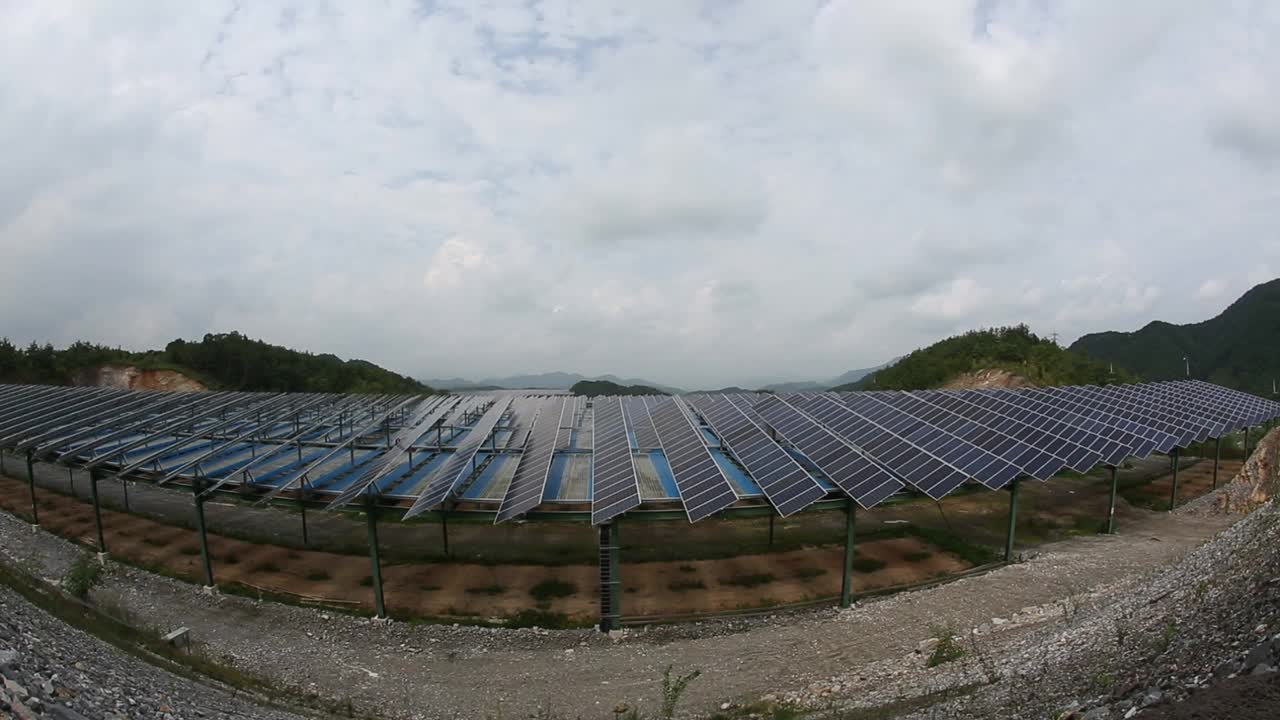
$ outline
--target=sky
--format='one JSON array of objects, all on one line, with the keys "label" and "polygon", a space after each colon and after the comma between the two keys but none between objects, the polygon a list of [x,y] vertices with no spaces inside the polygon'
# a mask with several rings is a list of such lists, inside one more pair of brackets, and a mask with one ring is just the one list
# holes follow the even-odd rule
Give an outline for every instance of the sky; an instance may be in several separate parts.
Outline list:
[{"label": "sky", "polygon": [[287,346],[366,359],[419,378],[478,377],[557,370],[637,376],[686,388],[825,378],[873,365],[966,329],[1022,322],[1067,344],[1083,333],[1210,318],[1247,289],[1280,271],[1280,3],[1185,0],[784,2],[361,2],[0,0],[0,332],[16,342],[88,340],[140,350],[231,329]]}]

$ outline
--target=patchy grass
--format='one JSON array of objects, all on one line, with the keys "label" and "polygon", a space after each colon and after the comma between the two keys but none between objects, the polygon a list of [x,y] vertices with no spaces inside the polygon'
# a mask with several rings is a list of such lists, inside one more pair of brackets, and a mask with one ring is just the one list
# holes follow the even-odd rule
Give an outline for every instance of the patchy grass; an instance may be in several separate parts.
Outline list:
[{"label": "patchy grass", "polygon": [[938,641],[926,664],[930,668],[956,660],[964,656],[965,650],[957,640],[954,633],[950,627],[934,627],[932,636]]},{"label": "patchy grass", "polygon": [[494,596],[504,594],[508,588],[499,584],[492,584],[485,586],[479,586],[466,588],[466,592],[470,594]]},{"label": "patchy grass", "polygon": [[529,589],[529,593],[537,602],[539,606],[548,605],[553,599],[570,597],[576,594],[578,588],[574,584],[554,578],[550,578],[541,582]]},{"label": "patchy grass", "polygon": [[311,571],[306,576],[306,580],[314,582],[320,582],[330,580],[332,575],[324,570]]},{"label": "patchy grass", "polygon": [[163,539],[150,536],[141,538],[144,544],[154,547],[165,547],[169,545],[168,541]]},{"label": "patchy grass", "polygon": [[705,589],[705,584],[702,580],[693,579],[689,580],[674,580],[668,584],[668,589],[674,592],[683,592],[695,590]]},{"label": "patchy grass", "polygon": [[67,571],[62,581],[63,588],[67,593],[76,598],[83,599],[87,597],[90,589],[98,583],[101,577],[102,567],[96,560],[86,556],[80,556]]},{"label": "patchy grass", "polygon": [[678,566],[678,571],[685,573],[691,573],[696,572],[696,568],[694,566],[687,564],[682,564]]},{"label": "patchy grass", "polygon": [[511,628],[525,628],[534,627],[550,629],[565,629],[577,626],[564,614],[542,610],[524,609],[507,619],[505,626]]},{"label": "patchy grass", "polygon": [[930,558],[933,557],[933,553],[929,551],[915,551],[904,555],[903,558],[906,562],[913,563],[921,562]]},{"label": "patchy grass", "polygon": [[194,556],[199,555],[201,551],[199,547],[195,546],[188,545],[180,548],[180,553],[185,556]]},{"label": "patchy grass", "polygon": [[863,556],[859,556],[854,558],[852,565],[855,572],[866,574],[880,570],[886,567],[887,563],[878,559]]},{"label": "patchy grass", "polygon": [[752,588],[771,583],[776,580],[774,575],[767,573],[760,573],[756,574],[747,574],[734,576],[727,578],[721,579],[720,585],[731,586],[746,588]]},{"label": "patchy grass", "polygon": [[829,572],[825,569],[821,568],[806,567],[797,569],[794,575],[797,579],[804,580],[811,580],[825,575]]},{"label": "patchy grass", "polygon": [[363,587],[373,587],[373,579],[372,575],[366,575],[360,580],[359,585]]},{"label": "patchy grass", "polygon": [[225,564],[230,565],[234,565],[239,563],[240,559],[238,555],[234,552],[228,552],[220,559]]},{"label": "patchy grass", "polygon": [[280,567],[272,561],[266,561],[257,565],[253,568],[253,572],[266,573],[277,573],[281,571]]}]

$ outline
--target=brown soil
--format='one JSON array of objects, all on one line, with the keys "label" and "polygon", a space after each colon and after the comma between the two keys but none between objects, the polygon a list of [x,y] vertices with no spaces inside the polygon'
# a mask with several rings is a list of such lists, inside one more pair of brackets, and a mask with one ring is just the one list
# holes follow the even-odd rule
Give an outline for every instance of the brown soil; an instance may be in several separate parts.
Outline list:
[{"label": "brown soil", "polygon": [[205,385],[177,371],[153,369],[140,369],[133,366],[106,365],[82,372],[74,379],[74,385],[106,387],[137,390],[187,391],[203,391],[207,389]]},{"label": "brown soil", "polygon": [[[1213,486],[1213,460],[1209,459],[1198,463],[1191,467],[1180,470],[1178,477],[1178,495],[1177,504],[1181,505],[1210,491]],[[1165,474],[1147,483],[1124,491],[1125,496],[1139,504],[1159,509],[1167,509],[1171,497],[1172,485],[1172,474]],[[1227,483],[1238,472],[1242,465],[1241,461],[1222,461],[1219,471],[1219,485]]]},{"label": "brown soil", "polygon": [[[728,559],[624,564],[624,608],[627,615],[671,615],[770,606],[839,594],[843,554],[841,547],[815,547],[792,551],[740,556]],[[587,622],[598,613],[598,568],[592,565],[488,565],[457,563],[404,563],[383,567],[385,601],[389,612],[418,616],[502,617],[537,605],[530,591],[541,582],[554,579],[574,585],[575,591],[568,597],[553,599],[542,608]],[[371,568],[368,557],[294,549],[208,534],[215,578],[219,585],[239,584],[264,593],[327,601],[344,607],[372,609]],[[204,582],[198,538],[194,531],[140,516],[104,509],[102,513],[107,548],[113,558],[196,582]],[[911,584],[967,569],[969,564],[915,537],[866,541],[857,545],[857,557],[883,562],[882,568],[854,575],[855,591]],[[90,546],[96,545],[92,506],[72,497],[36,488],[42,528]],[[30,498],[25,483],[0,477],[0,508],[29,518]]]}]

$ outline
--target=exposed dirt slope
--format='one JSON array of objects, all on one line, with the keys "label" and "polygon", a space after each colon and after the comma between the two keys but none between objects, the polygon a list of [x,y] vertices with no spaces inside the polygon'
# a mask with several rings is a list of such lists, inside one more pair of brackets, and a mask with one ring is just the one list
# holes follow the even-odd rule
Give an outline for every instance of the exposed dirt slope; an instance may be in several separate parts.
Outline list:
[{"label": "exposed dirt slope", "polygon": [[945,389],[973,389],[1034,387],[1034,383],[1022,376],[1000,369],[984,369],[978,371],[961,374],[941,387]]},{"label": "exposed dirt slope", "polygon": [[134,366],[105,365],[97,368],[83,371],[74,380],[74,384],[80,386],[92,386],[142,390],[185,391],[203,391],[207,389],[205,385],[179,372],[171,370],[141,369]]}]

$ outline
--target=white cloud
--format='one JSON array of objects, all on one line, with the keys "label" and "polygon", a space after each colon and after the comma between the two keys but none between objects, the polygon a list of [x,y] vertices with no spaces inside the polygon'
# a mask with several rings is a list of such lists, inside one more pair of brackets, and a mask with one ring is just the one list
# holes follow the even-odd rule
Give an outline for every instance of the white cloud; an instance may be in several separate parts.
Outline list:
[{"label": "white cloud", "polygon": [[[0,329],[16,341],[89,339],[140,347],[232,328],[307,349],[359,356],[425,377],[558,370],[629,375],[692,386],[833,375],[871,365],[968,327],[1023,321],[1068,340],[1085,332],[1205,319],[1280,263],[1280,206],[1272,179],[1280,157],[1279,12],[1273,7],[1137,0],[1130,3],[1045,3],[1005,0],[738,4],[731,11],[680,3],[392,3],[351,5],[340,13],[281,2],[120,3],[53,1],[0,7],[0,257]],[[1187,268],[1220,268],[1227,257],[1253,266],[1182,291]]]}]

